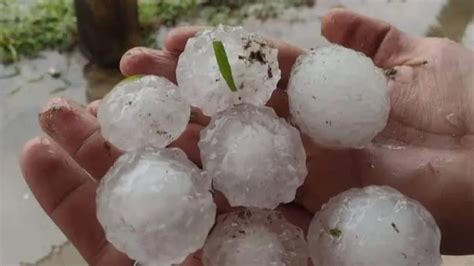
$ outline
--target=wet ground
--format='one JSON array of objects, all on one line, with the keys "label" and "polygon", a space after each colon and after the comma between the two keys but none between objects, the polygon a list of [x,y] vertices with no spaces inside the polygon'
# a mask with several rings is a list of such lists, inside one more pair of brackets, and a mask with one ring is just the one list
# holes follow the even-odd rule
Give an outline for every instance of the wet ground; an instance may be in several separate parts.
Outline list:
[{"label": "wet ground", "polygon": [[[0,265],[39,265],[44,266],[85,265],[79,255],[39,207],[23,180],[18,165],[18,155],[23,143],[30,138],[41,133],[37,124],[37,115],[41,105],[45,103],[48,98],[59,95],[69,97],[83,103],[92,98],[98,98],[111,88],[121,77],[117,70],[103,70],[89,64],[78,52],[62,55],[56,52],[43,52],[40,58],[22,61],[14,65],[4,66],[0,65],[0,118],[0,236]],[[320,20],[325,11],[332,7],[345,7],[364,14],[384,19],[412,35],[448,37],[474,50],[474,4],[472,0],[318,0],[313,8],[287,10],[280,18],[263,22],[251,18],[244,22],[245,28],[270,36],[280,38],[307,48],[323,45],[327,42],[320,35]],[[474,265],[474,257],[468,258],[445,257],[445,265],[456,266]],[[157,41],[161,41],[167,30],[163,28],[157,36]]]}]

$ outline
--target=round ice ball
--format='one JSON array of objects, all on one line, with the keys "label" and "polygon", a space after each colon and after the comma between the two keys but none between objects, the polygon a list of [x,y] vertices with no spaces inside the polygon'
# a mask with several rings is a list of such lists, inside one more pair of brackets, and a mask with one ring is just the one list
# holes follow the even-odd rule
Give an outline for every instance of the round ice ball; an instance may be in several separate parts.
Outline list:
[{"label": "round ice ball", "polygon": [[361,53],[336,45],[314,50],[299,57],[292,70],[288,86],[288,93],[291,116],[300,129],[319,145],[331,148],[363,148],[386,126],[390,108],[389,89],[383,72],[374,65],[371,59]]},{"label": "round ice ball", "polygon": [[[277,56],[278,50],[270,47],[264,39],[254,34],[247,32],[241,27],[220,26],[205,30],[187,41],[185,48],[179,58],[176,70],[176,75],[180,94],[191,105],[200,108],[204,114],[211,116],[232,106],[241,103],[249,103],[262,107],[270,98],[280,78]],[[214,52],[213,41],[221,41],[224,45],[237,90],[234,92],[230,90],[219,69]]]},{"label": "round ice ball", "polygon": [[147,76],[139,77],[132,80],[119,83],[115,88],[104,97],[100,104],[97,115],[101,130],[102,135],[114,145],[123,150],[129,151],[145,147],[163,148],[179,137],[186,127],[188,123],[190,115],[190,106],[178,96],[176,85],[162,77],[149,75]]},{"label": "round ice ball", "polygon": [[222,112],[213,117],[210,123],[201,133],[201,138],[198,144],[200,149],[203,167],[212,178],[214,187],[225,195],[232,206],[239,206],[256,207],[274,209],[278,204],[290,202],[294,199],[297,188],[303,183],[307,173],[305,152],[298,130],[287,123],[284,119],[278,118],[273,109],[268,107],[258,107],[247,104],[242,104]]},{"label": "round ice ball", "polygon": [[203,250],[203,262],[205,266],[260,266],[264,265],[285,266],[306,266],[308,261],[307,245],[302,230],[288,222],[279,211],[258,209],[246,209],[219,216],[216,225],[209,236]]},{"label": "round ice ball", "polygon": [[113,166],[101,180],[97,193],[97,217],[105,232],[107,240],[123,253],[145,265],[168,265],[182,262],[186,256],[202,247],[209,232],[215,221],[216,206],[210,193],[210,180],[201,174],[200,169],[187,159],[183,151],[175,148],[162,150],[148,149],[125,153],[117,160]]},{"label": "round ice ball", "polygon": [[382,265],[387,266],[432,266],[441,265],[440,248],[440,231],[433,217],[420,203],[403,195],[390,187],[382,186],[369,186],[361,189],[354,188],[344,192],[329,200],[313,218],[309,228],[308,237],[310,255],[315,266],[351,266],[355,265],[364,266]]}]

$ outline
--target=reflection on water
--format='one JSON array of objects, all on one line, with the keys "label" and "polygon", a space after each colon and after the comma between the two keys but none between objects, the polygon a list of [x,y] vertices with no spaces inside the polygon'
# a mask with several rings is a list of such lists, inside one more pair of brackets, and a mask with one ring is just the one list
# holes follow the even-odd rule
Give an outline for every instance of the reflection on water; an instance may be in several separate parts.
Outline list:
[{"label": "reflection on water", "polygon": [[[41,133],[37,123],[37,114],[41,105],[50,97],[59,95],[73,98],[83,103],[101,97],[121,79],[118,69],[102,69],[94,65],[90,65],[78,52],[63,55],[56,52],[44,52],[40,58],[22,61],[14,65],[6,66],[0,65],[0,151],[1,175],[0,179],[1,235],[1,265],[17,265],[19,261],[34,262],[51,251],[51,245],[58,245],[66,240],[49,220],[32,197],[23,197],[29,190],[21,177],[18,165],[18,153],[23,143],[33,136]],[[321,18],[326,10],[336,6],[343,7],[388,21],[403,30],[413,35],[449,37],[457,41],[474,42],[474,1],[469,0],[317,0],[315,7],[303,9],[289,9],[278,19],[262,22],[252,19],[245,21],[244,26],[250,30],[286,40],[308,48],[327,43],[320,35],[320,24]],[[61,74],[56,78],[47,71],[52,68]],[[63,265],[70,265],[67,260]],[[42,262],[42,265],[53,265]]]}]

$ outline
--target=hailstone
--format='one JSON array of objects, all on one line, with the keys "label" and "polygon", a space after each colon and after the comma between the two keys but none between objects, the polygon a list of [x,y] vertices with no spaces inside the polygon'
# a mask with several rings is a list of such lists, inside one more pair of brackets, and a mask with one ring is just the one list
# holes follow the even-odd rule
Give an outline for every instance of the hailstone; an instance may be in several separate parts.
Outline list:
[{"label": "hailstone", "polygon": [[123,150],[129,151],[145,147],[163,148],[179,137],[186,127],[188,123],[190,115],[190,106],[178,96],[176,85],[164,78],[156,76],[149,75],[129,81],[119,83],[113,90],[104,97],[99,106],[97,117],[100,124],[102,136],[106,139],[119,148]]},{"label": "hailstone", "polygon": [[187,159],[183,151],[174,149],[145,149],[126,153],[119,158],[113,166],[101,180],[97,193],[97,217],[105,232],[107,240],[123,253],[145,265],[158,265],[162,266],[182,262],[186,256],[202,247],[209,232],[215,221],[216,206],[210,193],[210,180],[203,175],[200,169]]},{"label": "hailstone", "polygon": [[292,70],[288,86],[288,92],[290,111],[293,119],[303,133],[307,134],[316,144],[331,148],[363,148],[386,126],[390,108],[389,89],[383,72],[374,65],[371,59],[361,53],[336,45],[317,49],[299,57]]},{"label": "hailstone", "polygon": [[[179,58],[176,70],[176,76],[180,95],[193,106],[200,108],[204,114],[211,116],[232,106],[241,103],[249,103],[262,107],[270,98],[280,78],[280,72],[277,57],[278,50],[270,47],[264,39],[254,34],[247,32],[241,27],[220,26],[205,30],[187,41],[185,48]],[[214,52],[213,41],[222,41],[229,61],[237,90],[234,92],[230,90],[219,69]]]},{"label": "hailstone", "polygon": [[297,189],[303,182],[307,174],[305,151],[298,130],[290,125],[282,118],[278,118],[273,109],[268,107],[258,107],[247,104],[242,104],[222,112],[213,117],[210,123],[201,133],[201,138],[198,144],[200,149],[203,167],[213,179],[214,188],[222,192],[232,206],[243,206],[273,209],[280,203],[286,203],[293,200]]},{"label": "hailstone", "polygon": [[432,266],[441,265],[440,248],[440,232],[434,219],[428,211],[418,202],[403,195],[399,192],[389,187],[383,186],[369,186],[361,189],[354,188],[340,194],[328,201],[314,217],[310,225],[308,237],[310,255],[315,266],[371,266],[375,265],[394,266]]},{"label": "hailstone", "polygon": [[222,215],[218,217],[217,223],[208,238],[203,250],[203,262],[205,266],[260,266],[264,265],[285,266],[306,266],[308,261],[307,245],[303,233],[301,229],[289,223],[280,212],[271,210],[253,209],[247,209]]}]

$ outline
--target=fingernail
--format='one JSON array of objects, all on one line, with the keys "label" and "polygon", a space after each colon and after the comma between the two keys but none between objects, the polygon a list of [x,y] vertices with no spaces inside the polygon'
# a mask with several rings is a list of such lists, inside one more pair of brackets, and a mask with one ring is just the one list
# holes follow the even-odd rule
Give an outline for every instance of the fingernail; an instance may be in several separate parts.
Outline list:
[{"label": "fingernail", "polygon": [[51,142],[49,138],[45,136],[41,136],[38,138],[38,142],[43,145],[46,146],[50,146],[51,144]]},{"label": "fingernail", "polygon": [[40,113],[53,112],[55,112],[59,110],[63,107],[68,107],[68,103],[66,99],[61,97],[55,97],[51,99],[50,99],[41,109]]}]

